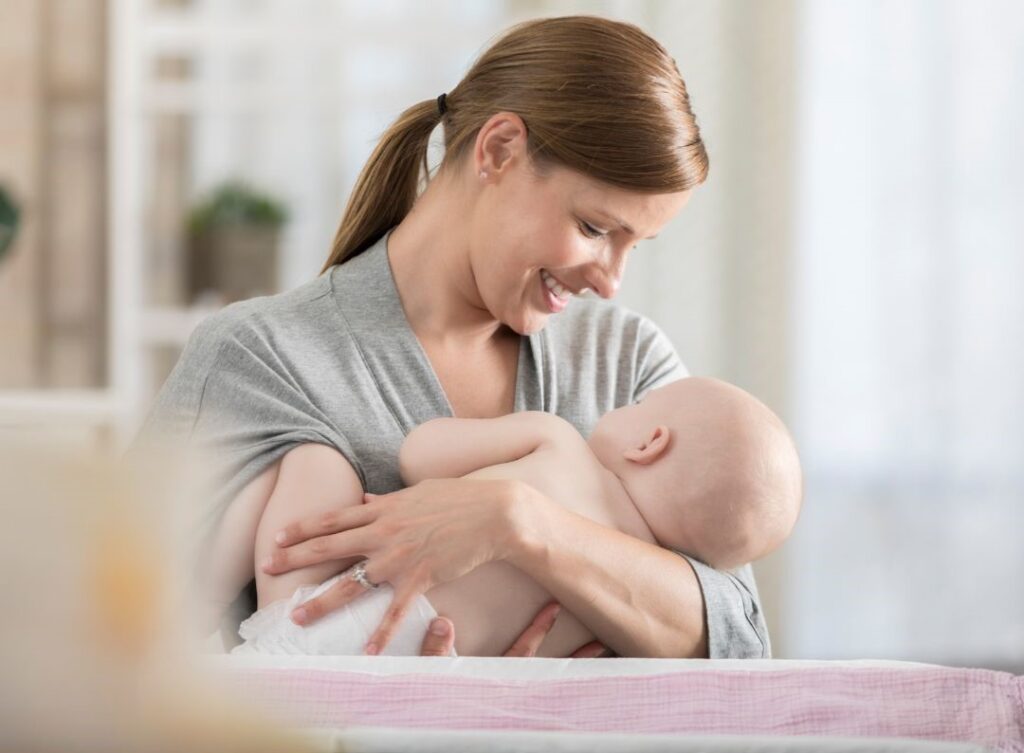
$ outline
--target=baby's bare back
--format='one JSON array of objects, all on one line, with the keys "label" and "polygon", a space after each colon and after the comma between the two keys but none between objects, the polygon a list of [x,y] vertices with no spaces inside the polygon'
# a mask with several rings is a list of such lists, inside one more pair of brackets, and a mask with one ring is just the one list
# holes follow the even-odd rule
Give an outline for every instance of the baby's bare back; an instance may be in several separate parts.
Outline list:
[{"label": "baby's bare back", "polygon": [[[507,650],[551,596],[544,588],[517,568],[503,562],[492,562],[482,566],[467,575],[431,589],[426,595],[438,613],[450,618],[456,626],[456,650],[460,655],[497,656]],[[599,464],[583,438],[577,435],[559,439],[516,461],[488,467],[469,473],[466,477],[516,479],[530,484],[557,504],[604,525],[653,543],[654,539],[636,509],[619,495],[610,493],[609,482],[614,480]],[[538,656],[563,657],[596,637],[564,607],[539,651]]]}]

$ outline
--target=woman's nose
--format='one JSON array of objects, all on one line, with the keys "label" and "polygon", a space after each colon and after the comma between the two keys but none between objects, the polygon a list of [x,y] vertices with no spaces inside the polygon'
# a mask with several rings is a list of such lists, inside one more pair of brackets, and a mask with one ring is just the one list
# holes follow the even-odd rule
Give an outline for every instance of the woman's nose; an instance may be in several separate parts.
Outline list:
[{"label": "woman's nose", "polygon": [[607,299],[614,297],[619,288],[626,264],[626,249],[620,251],[616,250],[610,251],[610,257],[603,262],[593,266],[586,277],[588,286],[594,290],[601,297]]}]

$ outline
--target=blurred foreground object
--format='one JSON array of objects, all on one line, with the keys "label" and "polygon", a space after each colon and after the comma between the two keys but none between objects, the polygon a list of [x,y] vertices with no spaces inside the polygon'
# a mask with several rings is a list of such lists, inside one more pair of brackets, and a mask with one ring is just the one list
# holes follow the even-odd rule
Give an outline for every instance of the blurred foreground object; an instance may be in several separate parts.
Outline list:
[{"label": "blurred foreground object", "polygon": [[279,729],[230,701],[199,669],[187,619],[193,607],[182,565],[188,560],[189,506],[203,499],[196,466],[171,453],[145,458],[135,453],[131,466],[103,454],[66,451],[24,444],[0,447],[0,553],[0,598],[5,607],[0,633],[0,749],[123,751],[198,750],[241,751],[302,750],[310,747],[303,738]]},{"label": "blurred foreground object", "polygon": [[225,304],[257,295],[271,294],[278,291],[278,242],[280,229],[287,218],[286,210],[277,200],[242,183],[229,182],[221,186],[193,210],[189,220],[189,259],[188,292],[189,302],[217,297]]},{"label": "blurred foreground object", "polygon": [[17,232],[19,221],[19,211],[4,187],[0,185],[0,261],[1,263],[12,244]]}]

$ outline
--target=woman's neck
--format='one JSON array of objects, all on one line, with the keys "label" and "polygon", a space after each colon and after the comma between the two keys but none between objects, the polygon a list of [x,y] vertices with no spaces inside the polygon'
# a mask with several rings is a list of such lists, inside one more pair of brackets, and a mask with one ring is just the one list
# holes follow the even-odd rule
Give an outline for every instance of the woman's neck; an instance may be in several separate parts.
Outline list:
[{"label": "woman's neck", "polygon": [[407,216],[388,237],[388,256],[402,305],[412,328],[419,339],[458,349],[486,345],[497,337],[507,336],[507,328],[488,311],[479,296],[470,261],[468,223],[452,218],[465,218],[473,199],[457,181],[435,178]]}]

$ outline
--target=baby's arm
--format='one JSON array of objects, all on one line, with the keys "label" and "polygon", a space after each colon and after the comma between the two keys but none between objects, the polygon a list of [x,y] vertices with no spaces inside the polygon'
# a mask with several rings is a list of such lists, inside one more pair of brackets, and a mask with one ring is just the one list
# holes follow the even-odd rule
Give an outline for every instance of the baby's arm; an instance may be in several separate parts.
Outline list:
[{"label": "baby's arm", "polygon": [[527,411],[486,419],[439,418],[420,424],[405,439],[400,450],[399,461],[401,475],[405,484],[412,485],[428,478],[456,478],[485,467],[515,461],[531,453],[566,431],[579,435],[573,426],[560,417],[540,411]]},{"label": "baby's arm", "polygon": [[276,575],[264,573],[260,564],[277,549],[276,534],[288,524],[300,519],[312,519],[337,509],[362,504],[363,489],[359,478],[346,458],[334,448],[319,444],[303,444],[288,452],[283,458],[277,479],[260,521],[255,540],[255,566],[258,602],[260,608],[276,600],[290,597],[299,586],[318,584],[356,563],[363,557],[354,557],[339,561],[331,561]]}]

